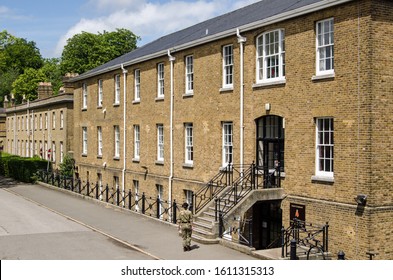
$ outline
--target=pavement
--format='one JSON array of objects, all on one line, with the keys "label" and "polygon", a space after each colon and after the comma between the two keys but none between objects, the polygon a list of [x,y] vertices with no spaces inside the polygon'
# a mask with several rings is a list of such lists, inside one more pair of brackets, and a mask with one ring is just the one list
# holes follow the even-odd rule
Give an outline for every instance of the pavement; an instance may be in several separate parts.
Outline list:
[{"label": "pavement", "polygon": [[150,258],[168,260],[255,260],[258,258],[218,244],[213,244],[209,245],[192,242],[192,250],[187,252],[183,252],[182,244],[182,240],[175,225],[109,204],[85,197],[81,195],[47,185],[29,184],[17,182],[5,177],[0,177],[0,187],[8,192],[22,197],[27,200],[66,218],[71,221],[123,244],[131,249],[136,250]]}]

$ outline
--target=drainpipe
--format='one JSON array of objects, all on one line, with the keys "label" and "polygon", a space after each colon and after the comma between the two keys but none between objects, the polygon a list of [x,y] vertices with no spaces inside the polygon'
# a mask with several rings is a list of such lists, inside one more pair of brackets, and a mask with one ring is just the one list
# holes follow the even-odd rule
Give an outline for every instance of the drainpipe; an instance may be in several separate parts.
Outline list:
[{"label": "drainpipe", "polygon": [[173,173],[173,167],[174,163],[173,156],[173,122],[174,100],[174,63],[175,59],[176,58],[171,55],[170,50],[168,50],[168,56],[170,63],[170,165],[169,186],[169,196],[168,200],[171,204],[172,202],[172,193]]},{"label": "drainpipe", "polygon": [[237,34],[238,42],[240,45],[240,158],[241,172],[242,172],[244,161],[244,44],[247,40],[246,37],[241,36],[240,33],[239,29],[237,29]]},{"label": "drainpipe", "polygon": [[[124,86],[123,95],[123,122],[123,160],[122,179],[122,194],[124,198],[125,186],[125,180],[126,162],[126,115],[126,111],[127,107],[126,104],[127,98],[126,88],[127,90],[126,79],[128,71],[125,69],[123,64],[121,64],[121,67],[123,75],[123,82]],[[121,206],[124,206],[124,199],[122,203],[123,205]]]}]

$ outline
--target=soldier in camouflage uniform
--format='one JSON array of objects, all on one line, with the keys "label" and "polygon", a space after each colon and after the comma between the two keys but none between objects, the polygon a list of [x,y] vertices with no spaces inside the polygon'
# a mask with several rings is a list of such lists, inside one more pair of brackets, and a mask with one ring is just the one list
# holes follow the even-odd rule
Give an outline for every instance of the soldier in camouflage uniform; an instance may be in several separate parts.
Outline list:
[{"label": "soldier in camouflage uniform", "polygon": [[181,229],[181,234],[183,241],[183,250],[186,251],[190,251],[191,249],[191,243],[192,225],[192,221],[193,217],[191,212],[188,208],[188,204],[184,202],[182,206],[183,208],[180,212],[178,220],[179,226],[180,231]]}]

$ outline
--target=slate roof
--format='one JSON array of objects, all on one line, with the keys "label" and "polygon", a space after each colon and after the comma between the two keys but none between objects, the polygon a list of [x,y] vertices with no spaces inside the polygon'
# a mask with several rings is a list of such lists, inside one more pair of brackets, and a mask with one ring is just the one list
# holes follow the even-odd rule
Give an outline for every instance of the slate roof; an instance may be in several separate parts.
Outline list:
[{"label": "slate roof", "polygon": [[245,31],[245,28],[258,24],[262,25],[270,19],[274,19],[291,12],[302,11],[307,11],[331,5],[335,5],[353,0],[263,0],[242,8],[214,18],[205,21],[162,37],[117,58],[80,75],[72,79],[74,81],[93,76],[109,71],[120,68],[120,64],[128,65],[151,58],[156,54],[158,56],[165,55],[168,49],[174,51],[180,47],[191,43],[206,42],[215,40],[220,36],[235,36],[237,27],[241,31]]}]

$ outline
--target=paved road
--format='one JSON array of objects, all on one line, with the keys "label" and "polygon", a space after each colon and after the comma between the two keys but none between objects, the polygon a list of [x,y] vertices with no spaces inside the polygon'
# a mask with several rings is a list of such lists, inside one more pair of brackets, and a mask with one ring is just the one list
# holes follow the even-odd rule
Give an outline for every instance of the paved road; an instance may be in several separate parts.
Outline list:
[{"label": "paved road", "polygon": [[189,252],[183,252],[176,226],[158,221],[140,214],[117,209],[112,206],[86,199],[58,190],[37,185],[19,184],[0,177],[0,259],[110,259],[134,259],[201,260],[219,259],[224,260],[256,260],[253,257],[217,244],[213,245],[193,244],[193,250]]}]

